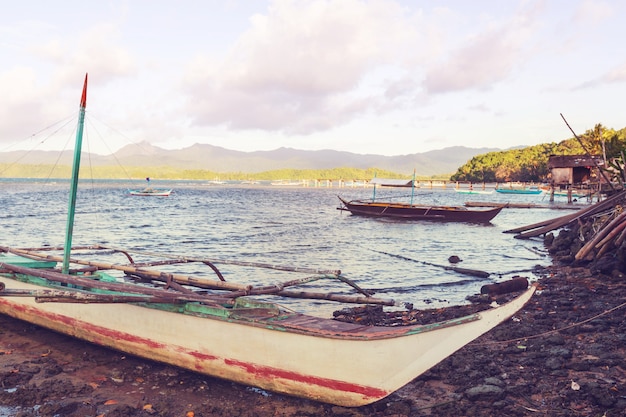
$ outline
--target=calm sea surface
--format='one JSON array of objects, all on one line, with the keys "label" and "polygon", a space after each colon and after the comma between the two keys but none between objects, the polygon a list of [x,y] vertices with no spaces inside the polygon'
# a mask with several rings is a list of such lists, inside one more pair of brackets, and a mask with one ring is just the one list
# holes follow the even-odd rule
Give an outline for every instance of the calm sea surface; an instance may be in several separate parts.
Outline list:
[{"label": "calm sea surface", "polygon": [[[174,193],[169,197],[132,197],[126,193],[131,184],[119,182],[83,182],[80,187],[73,245],[96,243],[189,256],[325,269],[340,269],[344,275],[362,287],[376,292],[376,296],[414,303],[415,307],[448,305],[463,303],[465,297],[479,292],[482,285],[507,279],[537,265],[549,265],[551,261],[545,254],[541,240],[519,240],[502,231],[564,215],[570,211],[541,209],[505,209],[488,225],[410,221],[396,221],[358,217],[338,210],[337,194],[348,199],[371,198],[372,188],[313,188],[252,185],[229,185],[211,186],[197,182],[182,182],[153,183],[154,187],[173,187]],[[63,245],[68,191],[68,182],[20,181],[2,180],[0,184],[0,244],[19,247],[24,246]],[[414,201],[429,204],[461,205],[466,201],[529,202],[547,203],[547,197],[519,195],[463,195],[448,189],[416,189]],[[266,284],[298,278],[303,276],[264,270],[260,272],[230,265],[218,265],[228,281]],[[286,300],[283,304],[315,314],[326,315],[338,307],[327,302],[304,303],[298,300]],[[482,270],[492,274],[485,279],[460,274],[444,269],[453,254],[464,260],[458,267]],[[314,291],[336,291],[345,286],[326,281],[319,281],[299,288]],[[376,196],[407,194],[407,190],[379,189]],[[532,280],[538,278],[530,272],[523,272]]]}]

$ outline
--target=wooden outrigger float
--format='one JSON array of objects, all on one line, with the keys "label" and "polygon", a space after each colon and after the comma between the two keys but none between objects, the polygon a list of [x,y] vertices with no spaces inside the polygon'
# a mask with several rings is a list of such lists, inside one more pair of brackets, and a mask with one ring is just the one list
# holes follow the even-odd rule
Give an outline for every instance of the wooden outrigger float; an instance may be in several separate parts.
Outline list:
[{"label": "wooden outrigger float", "polygon": [[[361,406],[384,398],[473,340],[514,315],[533,295],[536,286],[529,287],[510,302],[481,312],[431,324],[392,327],[368,326],[301,314],[264,300],[253,300],[254,295],[266,298],[274,296],[308,298],[363,304],[395,305],[395,301],[375,298],[335,270],[324,270],[215,259],[170,256],[142,251],[130,251],[98,245],[72,247],[71,240],[79,157],[75,158],[65,246],[57,248],[19,249],[0,245],[0,313],[120,351],[209,375],[277,392],[344,406]],[[257,286],[226,281],[217,264],[264,268],[307,275],[274,285]],[[321,279],[330,279],[350,284],[351,293],[334,294],[298,291],[292,288]],[[76,151],[79,155],[86,100],[86,78],[81,101]],[[198,263],[207,265],[217,280],[196,272]],[[186,264],[194,267],[194,274],[181,273]]]}]

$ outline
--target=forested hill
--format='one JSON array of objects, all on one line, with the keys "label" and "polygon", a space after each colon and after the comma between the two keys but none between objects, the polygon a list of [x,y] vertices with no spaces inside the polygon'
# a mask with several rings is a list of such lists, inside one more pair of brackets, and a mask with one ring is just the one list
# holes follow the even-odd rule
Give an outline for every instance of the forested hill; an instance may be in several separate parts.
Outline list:
[{"label": "forested hill", "polygon": [[564,140],[558,143],[548,143],[522,148],[503,151],[495,151],[477,155],[460,167],[450,179],[454,181],[489,182],[506,182],[510,181],[533,182],[541,182],[546,181],[548,174],[548,160],[551,155],[584,155],[588,152],[592,155],[605,155],[610,165],[618,172],[623,172],[624,162],[623,158],[626,151],[626,128],[619,130],[610,129],[598,124],[594,128],[575,138]]},{"label": "forested hill", "polygon": [[[603,155],[603,149],[610,162],[619,173],[623,166],[617,166],[626,152],[626,127],[618,131],[599,125],[579,136],[582,144],[575,138],[527,147],[502,150],[491,148],[471,148],[459,146],[421,153],[393,156],[362,154],[329,150],[307,151],[288,148],[282,148],[271,151],[241,152],[214,146],[197,144],[181,150],[167,150],[145,143],[130,145],[111,155],[84,154],[82,171],[87,169],[94,178],[143,178],[148,177],[178,179],[276,179],[299,179],[304,178],[335,179],[339,178],[366,179],[374,175],[382,176],[384,172],[409,177],[415,172],[419,178],[432,177],[457,181],[488,182],[528,181],[542,182],[547,179],[548,172],[547,163],[550,155],[584,155],[587,149],[591,154]],[[69,176],[73,157],[71,151],[61,153],[50,151],[15,151],[0,153],[0,177],[64,178]]]},{"label": "forested hill", "polygon": [[[233,173],[241,174],[245,178],[261,172],[281,170],[327,170],[340,168],[369,169],[374,168],[403,175],[412,175],[415,169],[417,176],[443,176],[447,177],[474,156],[496,150],[496,148],[471,148],[459,146],[421,153],[393,156],[386,156],[370,154],[360,154],[330,150],[308,151],[286,148],[282,148],[271,151],[242,152],[209,145],[197,144],[187,148],[176,150],[166,150],[144,142],[124,147],[112,155],[104,156],[92,154],[82,156],[83,166],[87,163],[107,178],[126,177],[124,171],[131,173],[133,177],[139,172],[149,172],[153,168],[158,168],[159,175],[153,172],[152,176],[174,175],[179,176],[183,171],[188,175],[219,175],[224,178]],[[5,177],[38,177],[45,174],[53,164],[61,177],[65,175],[61,169],[71,167],[73,157],[71,151],[66,151],[60,157],[58,152],[46,151],[15,151],[0,153],[0,176]],[[19,165],[15,165],[15,161],[19,161]]]}]

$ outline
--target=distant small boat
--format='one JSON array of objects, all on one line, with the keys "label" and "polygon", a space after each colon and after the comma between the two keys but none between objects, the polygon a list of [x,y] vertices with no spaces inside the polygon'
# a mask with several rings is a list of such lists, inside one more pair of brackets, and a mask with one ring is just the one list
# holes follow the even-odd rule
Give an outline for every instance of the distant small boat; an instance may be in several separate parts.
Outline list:
[{"label": "distant small boat", "polygon": [[456,192],[460,194],[492,194],[493,192],[493,190],[483,190],[463,189],[455,189]]},{"label": "distant small boat", "polygon": [[524,188],[498,188],[497,187],[496,192],[500,193],[513,194],[525,194],[536,195],[540,194],[544,191],[543,190],[537,187],[528,187]]},{"label": "distant small boat", "polygon": [[157,196],[164,197],[168,196],[172,193],[172,189],[154,188],[150,187],[150,177],[147,177],[146,179],[148,186],[142,189],[134,189],[136,190],[129,189],[128,191],[131,196]]},{"label": "distant small boat", "polygon": [[162,189],[144,188],[146,189],[138,190],[128,190],[129,194],[133,196],[156,196],[165,197],[169,196],[172,192],[172,189]]},{"label": "distant small boat", "polygon": [[407,179],[397,179],[377,178],[373,178],[368,184],[376,186],[393,187],[409,187],[414,188],[416,184],[415,180]]}]

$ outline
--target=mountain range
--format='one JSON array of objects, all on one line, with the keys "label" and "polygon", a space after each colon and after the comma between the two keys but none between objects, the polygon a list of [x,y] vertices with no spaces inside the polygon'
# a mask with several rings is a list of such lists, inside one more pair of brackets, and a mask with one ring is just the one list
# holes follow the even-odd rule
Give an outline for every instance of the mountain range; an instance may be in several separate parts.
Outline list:
[{"label": "mountain range", "polygon": [[[473,157],[480,154],[500,150],[496,148],[472,148],[457,146],[427,152],[394,156],[387,156],[371,154],[360,154],[342,151],[328,150],[309,151],[283,147],[269,151],[242,152],[206,144],[195,144],[189,147],[177,150],[167,150],[144,142],[128,145],[110,155],[103,155],[83,153],[81,157],[83,164],[87,162],[93,166],[150,167],[170,167],[179,169],[204,170],[219,173],[256,173],[281,169],[316,170],[347,167],[360,169],[375,168],[408,175],[415,171],[417,175],[426,176],[453,173]],[[0,163],[39,165],[44,164],[71,165],[73,157],[72,151],[63,151],[60,156],[58,151],[13,151],[0,153]]]}]

